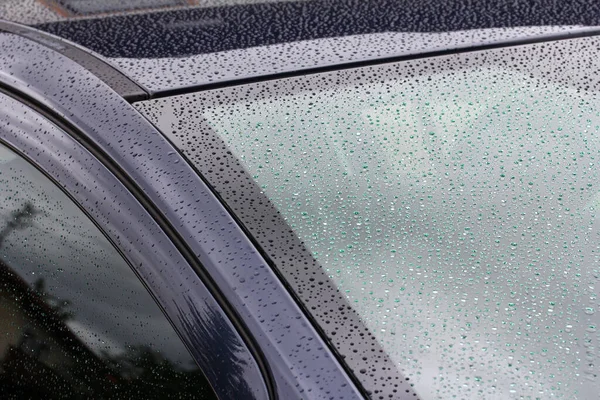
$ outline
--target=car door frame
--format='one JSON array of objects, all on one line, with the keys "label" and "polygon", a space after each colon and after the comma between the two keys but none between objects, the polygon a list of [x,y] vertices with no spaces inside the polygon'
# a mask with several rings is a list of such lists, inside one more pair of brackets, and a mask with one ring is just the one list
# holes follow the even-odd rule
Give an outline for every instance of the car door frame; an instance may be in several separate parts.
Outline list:
[{"label": "car door frame", "polygon": [[[57,123],[23,99],[17,97],[0,86],[0,142],[38,169],[66,194],[81,209],[109,240],[149,291],[210,383],[217,397],[222,399],[235,398],[248,393],[246,389],[250,388],[254,398],[262,399],[268,396],[265,382],[252,354],[228,316],[203,282],[140,201],[134,197],[125,185],[91,153],[66,133],[67,128]],[[218,349],[210,346],[218,337],[228,337],[228,341]]]},{"label": "car door frame", "polygon": [[[24,102],[67,132],[68,140],[88,152],[76,168],[65,171],[59,154],[48,154],[53,142],[59,149],[66,137],[51,140],[47,137],[2,137],[4,142],[27,157],[53,178],[84,207],[111,238],[119,237],[118,232],[109,233],[119,221],[104,218],[100,210],[91,211],[93,194],[90,190],[81,191],[82,182],[79,173],[108,172],[125,190],[130,202],[138,204],[159,227],[189,267],[183,280],[194,279],[204,286],[217,303],[243,341],[244,347],[253,358],[262,378],[256,385],[263,385],[266,391],[262,398],[303,398],[309,393],[312,398],[362,398],[365,394],[351,374],[347,372],[275,273],[210,188],[165,137],[159,132],[121,96],[97,77],[71,59],[48,47],[24,37],[9,33],[0,33],[0,86],[3,92]],[[94,171],[90,171],[89,154],[96,160]],[[162,304],[173,322],[173,312],[166,304]],[[138,263],[131,262],[135,269],[144,277]],[[145,280],[152,290],[158,282]],[[125,254],[136,251],[132,246]],[[57,178],[59,169],[64,174]]]}]

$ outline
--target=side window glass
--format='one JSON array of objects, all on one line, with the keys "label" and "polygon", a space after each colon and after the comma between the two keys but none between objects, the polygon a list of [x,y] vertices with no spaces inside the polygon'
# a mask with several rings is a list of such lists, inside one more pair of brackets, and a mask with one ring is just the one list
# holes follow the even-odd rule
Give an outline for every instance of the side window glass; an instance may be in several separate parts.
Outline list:
[{"label": "side window glass", "polygon": [[9,399],[54,398],[190,398],[211,399],[216,398],[204,376],[149,293],[119,253],[80,209],[50,180],[25,160],[0,144],[0,397]]}]

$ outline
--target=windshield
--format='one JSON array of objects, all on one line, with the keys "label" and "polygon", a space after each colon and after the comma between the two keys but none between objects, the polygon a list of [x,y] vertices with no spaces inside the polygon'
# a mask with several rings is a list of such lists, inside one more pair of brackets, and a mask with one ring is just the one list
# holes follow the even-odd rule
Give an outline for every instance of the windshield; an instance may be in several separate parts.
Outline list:
[{"label": "windshield", "polygon": [[190,157],[261,244],[367,389],[392,396],[396,377],[403,375],[422,398],[594,398],[600,389],[597,376],[598,323],[600,192],[597,163],[600,156],[600,100],[597,81],[587,73],[599,63],[587,50],[600,44],[594,37],[575,40],[463,54],[266,82],[139,103],[138,107]]}]

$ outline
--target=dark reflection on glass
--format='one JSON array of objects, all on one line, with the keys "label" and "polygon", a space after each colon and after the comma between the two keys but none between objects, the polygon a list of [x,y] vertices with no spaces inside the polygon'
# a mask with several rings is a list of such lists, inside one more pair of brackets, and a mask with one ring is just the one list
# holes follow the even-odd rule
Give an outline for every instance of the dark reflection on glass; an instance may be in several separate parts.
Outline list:
[{"label": "dark reflection on glass", "polygon": [[64,193],[32,166],[0,144],[0,398],[19,399],[91,398],[108,399],[194,398],[207,399],[216,398],[205,377],[195,363],[150,295],[126,263],[80,209],[76,207]]}]

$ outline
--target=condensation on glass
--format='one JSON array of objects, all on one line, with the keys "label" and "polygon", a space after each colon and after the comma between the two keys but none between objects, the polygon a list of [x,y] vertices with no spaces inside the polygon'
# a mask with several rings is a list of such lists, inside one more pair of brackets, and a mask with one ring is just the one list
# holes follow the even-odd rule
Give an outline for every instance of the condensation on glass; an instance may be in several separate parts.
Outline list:
[{"label": "condensation on glass", "polygon": [[175,143],[203,173],[264,248],[373,397],[398,398],[398,375],[410,381],[421,398],[532,398],[595,399],[600,392],[598,352],[600,348],[600,262],[600,82],[598,76],[600,39],[595,37],[446,56],[259,83],[138,103],[137,107]]},{"label": "condensation on glass", "polygon": [[180,398],[216,398],[204,376],[147,290],[118,252],[81,210],[52,182],[24,159],[0,144],[0,397],[10,399],[41,398],[126,398],[155,399],[173,396]]}]

